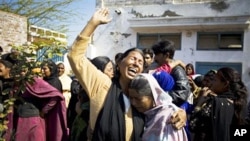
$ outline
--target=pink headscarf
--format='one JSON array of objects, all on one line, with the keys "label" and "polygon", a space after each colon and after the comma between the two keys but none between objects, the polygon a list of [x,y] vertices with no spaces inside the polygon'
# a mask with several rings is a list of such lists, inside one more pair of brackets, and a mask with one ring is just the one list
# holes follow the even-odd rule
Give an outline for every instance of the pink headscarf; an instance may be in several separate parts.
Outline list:
[{"label": "pink headscarf", "polygon": [[[169,96],[169,94],[162,89],[157,81],[153,76],[153,75],[145,73],[141,73],[143,74],[139,74],[145,77],[148,81],[150,85],[153,96],[156,106],[158,106],[162,105],[167,104],[167,105],[172,104],[172,98],[173,97]],[[174,106],[178,109],[175,105]]]},{"label": "pink headscarf", "polygon": [[155,103],[156,105],[155,107],[145,112],[144,112],[146,119],[145,124],[145,128],[144,133],[142,139],[144,141],[188,141],[188,139],[184,128],[183,128],[179,130],[175,130],[171,124],[169,124],[169,119],[170,121],[171,116],[175,111],[179,109],[177,106],[172,103],[172,97],[160,87],[158,83],[154,77],[150,74],[146,74],[142,73],[144,74],[139,74],[145,77],[148,81],[150,85]]}]

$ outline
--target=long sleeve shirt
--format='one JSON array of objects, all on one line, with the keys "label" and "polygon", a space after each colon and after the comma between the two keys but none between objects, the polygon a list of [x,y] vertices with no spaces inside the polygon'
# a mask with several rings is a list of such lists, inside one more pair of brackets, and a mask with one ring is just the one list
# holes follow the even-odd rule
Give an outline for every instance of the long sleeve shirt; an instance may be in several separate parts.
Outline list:
[{"label": "long sleeve shirt", "polygon": [[[68,55],[68,59],[72,69],[75,75],[85,90],[89,97],[90,101],[90,127],[93,132],[95,125],[96,121],[101,109],[102,109],[107,95],[112,83],[111,79],[106,75],[95,67],[88,59],[85,55],[88,45],[90,38],[88,37],[82,37],[79,35],[76,40],[72,46],[71,50]],[[132,136],[133,125],[131,113],[132,114],[131,110],[130,109],[129,112],[124,115],[125,116],[126,134],[126,140],[130,140],[131,134]]]}]

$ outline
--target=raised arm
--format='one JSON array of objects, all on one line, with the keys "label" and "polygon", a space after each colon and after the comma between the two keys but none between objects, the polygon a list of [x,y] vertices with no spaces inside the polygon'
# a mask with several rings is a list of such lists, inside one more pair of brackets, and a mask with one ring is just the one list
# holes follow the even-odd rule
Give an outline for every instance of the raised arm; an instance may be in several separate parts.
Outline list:
[{"label": "raised arm", "polygon": [[92,97],[96,94],[98,94],[99,90],[104,87],[106,88],[110,86],[111,85],[111,81],[108,77],[108,76],[104,74],[100,71],[96,69],[96,68],[88,59],[85,55],[87,48],[88,47],[90,38],[97,27],[102,24],[105,24],[111,21],[109,17],[109,13],[108,9],[104,8],[97,10],[93,15],[87,24],[80,33],[74,42],[68,55],[69,62],[73,71],[80,83],[83,87],[89,96]]}]

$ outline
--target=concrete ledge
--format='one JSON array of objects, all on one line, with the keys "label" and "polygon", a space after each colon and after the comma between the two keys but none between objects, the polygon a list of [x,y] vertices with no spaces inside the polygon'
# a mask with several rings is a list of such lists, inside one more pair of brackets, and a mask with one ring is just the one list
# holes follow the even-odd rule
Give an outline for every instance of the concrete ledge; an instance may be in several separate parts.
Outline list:
[{"label": "concrete ledge", "polygon": [[136,18],[128,19],[131,28],[135,30],[140,29],[149,29],[156,28],[162,29],[160,28],[169,29],[205,29],[224,29],[233,28],[242,29],[246,29],[249,27],[250,21],[250,15],[241,15],[239,16],[234,16],[214,17],[167,17],[147,18]]}]

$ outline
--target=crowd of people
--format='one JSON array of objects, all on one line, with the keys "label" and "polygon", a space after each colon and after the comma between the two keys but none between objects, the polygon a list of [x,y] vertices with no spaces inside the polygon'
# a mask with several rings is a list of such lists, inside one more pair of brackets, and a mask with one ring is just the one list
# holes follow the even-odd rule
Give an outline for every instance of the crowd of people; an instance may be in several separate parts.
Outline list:
[{"label": "crowd of people", "polygon": [[[65,74],[65,65],[61,62],[57,63],[50,60],[42,61],[40,68],[33,69],[32,73],[42,75],[34,75],[34,82],[25,84],[25,90],[21,91],[12,112],[8,113],[8,129],[3,135],[6,141],[16,140],[17,141],[82,141],[86,140],[99,141],[212,141],[230,141],[230,126],[235,125],[249,125],[250,114],[250,110],[247,102],[248,92],[246,87],[242,81],[239,72],[229,67],[223,67],[217,70],[210,70],[204,75],[196,74],[193,64],[186,64],[182,61],[174,58],[175,50],[175,46],[172,41],[164,40],[158,42],[152,45],[152,48],[148,48],[143,50],[136,48],[131,48],[121,53],[117,53],[113,61],[108,56],[99,56],[92,59],[88,58],[85,54],[87,50],[89,41],[96,28],[103,24],[107,24],[111,21],[108,9],[102,8],[95,12],[87,24],[80,33],[74,42],[68,54],[68,59],[72,70],[75,76],[71,77]],[[14,96],[10,93],[6,95],[4,92],[7,89],[14,89],[16,80],[11,71],[13,65],[18,65],[18,52],[12,51],[10,54],[2,56],[0,62],[0,103],[3,104],[5,100]],[[28,70],[24,70],[21,75],[26,75]]]}]

